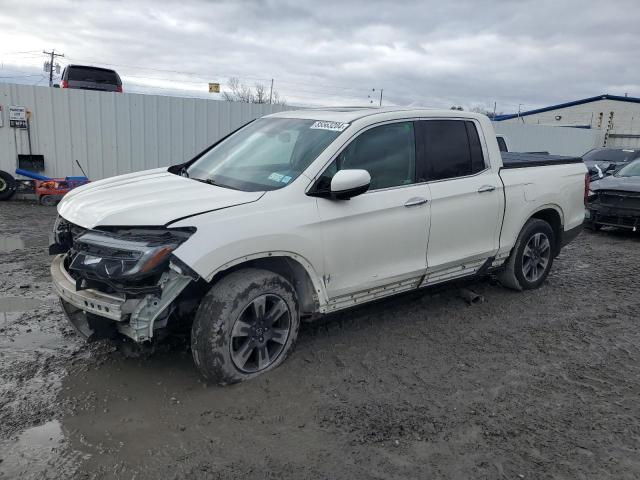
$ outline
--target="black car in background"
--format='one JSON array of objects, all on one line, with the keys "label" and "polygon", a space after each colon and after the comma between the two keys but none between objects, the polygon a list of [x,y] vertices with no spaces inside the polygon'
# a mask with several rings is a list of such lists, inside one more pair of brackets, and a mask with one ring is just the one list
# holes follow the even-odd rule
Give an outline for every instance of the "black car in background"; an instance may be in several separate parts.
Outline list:
[{"label": "black car in background", "polygon": [[595,182],[591,183],[586,214],[586,226],[598,231],[601,226],[611,226],[629,229],[636,231],[640,228],[640,159],[639,159],[625,165],[613,174]]},{"label": "black car in background", "polygon": [[640,158],[640,149],[624,148],[595,148],[583,155],[583,159],[589,171],[592,182],[603,178],[622,166],[630,162]]},{"label": "black car in background", "polygon": [[62,74],[60,88],[92,90],[116,92],[123,92],[122,82],[118,74],[113,70],[94,66],[76,65],[71,64],[66,66]]}]

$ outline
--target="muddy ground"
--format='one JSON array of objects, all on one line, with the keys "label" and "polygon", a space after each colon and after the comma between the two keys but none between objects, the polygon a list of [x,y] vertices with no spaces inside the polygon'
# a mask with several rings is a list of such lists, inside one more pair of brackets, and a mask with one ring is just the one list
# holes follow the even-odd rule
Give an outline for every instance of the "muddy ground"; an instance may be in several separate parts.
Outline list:
[{"label": "muddy ground", "polygon": [[315,324],[303,326],[296,351],[283,366],[257,380],[231,387],[206,386],[200,379],[185,345],[178,342],[145,359],[129,359],[105,343],[85,345],[67,324],[49,284],[47,245],[55,210],[26,202],[0,203],[0,478],[176,479],[189,478],[311,479],[410,478],[549,479],[640,479],[640,330],[637,323],[640,304],[640,234],[614,232],[584,233],[560,255],[546,284],[537,291],[520,293],[504,290],[487,279],[472,286],[487,299],[480,305],[468,306],[453,288],[410,294],[334,316]]}]

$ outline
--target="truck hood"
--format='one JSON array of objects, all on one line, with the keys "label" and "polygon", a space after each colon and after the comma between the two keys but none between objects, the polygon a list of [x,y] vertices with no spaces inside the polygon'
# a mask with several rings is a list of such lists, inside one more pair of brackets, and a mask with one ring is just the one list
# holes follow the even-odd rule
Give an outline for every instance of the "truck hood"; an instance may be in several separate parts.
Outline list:
[{"label": "truck hood", "polygon": [[169,173],[165,167],[111,178],[90,183],[73,190],[65,196],[58,205],[58,213],[68,221],[85,228],[93,228],[97,226],[156,226],[165,225],[178,219],[256,201],[262,196],[265,192],[245,192],[214,186]]},{"label": "truck hood", "polygon": [[623,177],[609,176],[597,181],[591,183],[591,191],[602,190],[615,190],[632,192],[636,192],[640,193],[640,176],[628,177]]}]

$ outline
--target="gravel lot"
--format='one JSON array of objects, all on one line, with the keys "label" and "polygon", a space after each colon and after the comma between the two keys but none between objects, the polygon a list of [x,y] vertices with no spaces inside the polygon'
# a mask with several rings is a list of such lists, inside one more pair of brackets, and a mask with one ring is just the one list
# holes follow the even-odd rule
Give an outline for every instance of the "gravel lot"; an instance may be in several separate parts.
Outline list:
[{"label": "gravel lot", "polygon": [[184,342],[172,342],[149,358],[126,359],[109,344],[84,344],[66,323],[49,283],[47,246],[55,210],[26,202],[0,203],[0,478],[180,479],[184,478],[317,479],[403,478],[554,479],[640,479],[640,333],[637,325],[640,302],[640,234],[606,231],[583,234],[558,257],[548,281],[537,291],[522,293],[507,291],[487,279],[472,286],[487,299],[483,304],[468,306],[453,287],[414,293],[366,306],[302,327],[297,349],[282,367],[254,381],[230,387],[207,386],[200,380]]}]

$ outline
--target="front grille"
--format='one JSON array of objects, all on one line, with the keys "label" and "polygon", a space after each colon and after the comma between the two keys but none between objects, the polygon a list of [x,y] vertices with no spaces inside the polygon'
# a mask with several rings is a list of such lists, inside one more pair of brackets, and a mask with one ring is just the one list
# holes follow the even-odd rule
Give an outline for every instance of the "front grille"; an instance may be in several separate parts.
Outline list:
[{"label": "front grille", "polygon": [[636,192],[631,192],[608,190],[598,191],[597,200],[601,205],[614,208],[635,209],[640,209],[640,193]]},{"label": "front grille", "polygon": [[607,215],[602,215],[598,214],[595,218],[596,223],[599,223],[608,225],[628,227],[632,228],[635,227],[640,227],[640,217],[623,216]]}]

